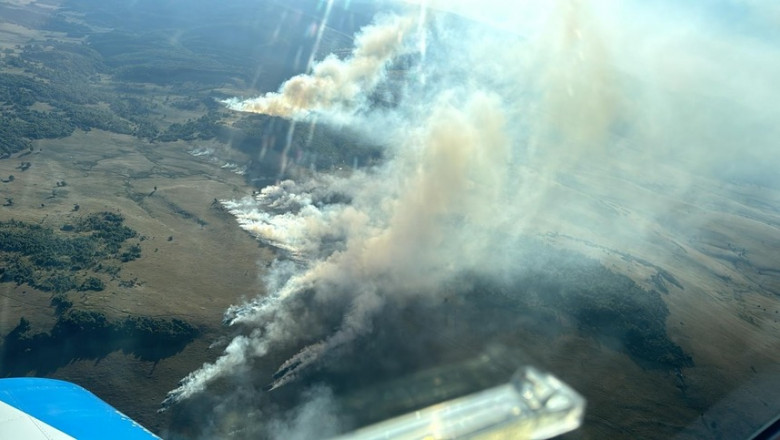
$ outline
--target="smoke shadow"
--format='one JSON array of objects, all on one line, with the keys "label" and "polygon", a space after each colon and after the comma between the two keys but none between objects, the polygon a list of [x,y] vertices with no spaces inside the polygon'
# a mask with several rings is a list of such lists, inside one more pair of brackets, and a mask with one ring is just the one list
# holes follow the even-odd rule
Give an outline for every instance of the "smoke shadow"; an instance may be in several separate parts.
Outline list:
[{"label": "smoke shadow", "polygon": [[[550,358],[564,354],[553,352],[563,339],[607,348],[598,356],[626,356],[643,369],[670,371],[693,366],[693,359],[667,336],[666,322],[669,312],[660,293],[642,288],[628,277],[610,271],[597,261],[572,252],[537,243],[526,245],[527,255],[517,255],[518,268],[504,275],[465,273],[428,295],[385,294],[386,304],[372,319],[370,329],[352,341],[323,353],[316,363],[296,372],[297,381],[268,392],[277,368],[300,349],[300,345],[276,349],[266,357],[249,362],[246,368],[216,380],[207,392],[196,395],[172,407],[172,432],[186,431],[188,436],[208,436],[226,432],[246,432],[258,438],[271,438],[267,424],[236,420],[225,415],[252,407],[266,421],[285,417],[288,412],[307,404],[304,391],[327,385],[339,414],[347,415],[340,425],[350,428],[362,426],[506,382],[521,365],[550,366]],[[334,306],[349,310],[347,303],[325,307],[320,304],[316,314],[308,313],[306,331],[312,343],[325,338],[339,324],[334,319]],[[233,420],[229,428],[195,422],[216,410],[219,414],[209,419],[218,424]],[[573,361],[568,368],[581,368]]]}]

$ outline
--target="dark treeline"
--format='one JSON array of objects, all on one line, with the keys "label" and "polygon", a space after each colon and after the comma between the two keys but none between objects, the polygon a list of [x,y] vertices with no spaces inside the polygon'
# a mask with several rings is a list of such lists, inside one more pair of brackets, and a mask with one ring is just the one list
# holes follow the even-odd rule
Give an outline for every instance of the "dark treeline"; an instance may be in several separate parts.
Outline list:
[{"label": "dark treeline", "polygon": [[146,361],[157,361],[174,355],[179,352],[199,334],[199,330],[185,321],[179,319],[157,318],[142,316],[130,316],[117,320],[111,320],[101,313],[87,310],[70,309],[60,314],[54,326],[47,332],[33,332],[30,322],[26,318],[21,318],[19,324],[5,336],[0,354],[0,377],[19,376],[34,372],[39,375],[45,375],[76,360],[90,359],[99,360],[118,349]]}]

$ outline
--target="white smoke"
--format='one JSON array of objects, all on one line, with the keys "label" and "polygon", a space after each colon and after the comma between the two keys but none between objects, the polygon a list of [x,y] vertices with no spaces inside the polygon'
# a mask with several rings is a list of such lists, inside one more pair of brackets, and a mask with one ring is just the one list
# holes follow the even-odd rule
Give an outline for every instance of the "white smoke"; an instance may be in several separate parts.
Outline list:
[{"label": "white smoke", "polygon": [[263,344],[259,344],[256,337],[238,336],[231,341],[225,349],[223,354],[214,364],[205,364],[199,369],[189,374],[183,381],[188,386],[179,388],[175,394],[171,394],[164,403],[164,405],[180,399],[185,399],[195,394],[204,390],[209,381],[227,371],[235,374],[245,371],[247,357],[258,356],[264,355],[267,351]]},{"label": "white smoke", "polygon": [[234,110],[259,113],[290,118],[301,118],[312,112],[317,112],[353,109],[359,105],[358,99],[371,92],[383,78],[383,73],[389,62],[406,50],[405,36],[414,29],[415,22],[413,18],[391,16],[378,20],[375,24],[364,29],[355,39],[355,49],[350,57],[344,60],[332,55],[313,65],[311,74],[301,74],[290,79],[283,84],[278,93],[270,93],[257,98],[245,100],[232,99],[225,101],[226,106]]},{"label": "white smoke", "polygon": [[[248,366],[250,361],[280,347],[304,347],[279,368],[271,387],[283,386],[372,329],[373,318],[388,304],[412,296],[428,295],[460,273],[510,269],[522,264],[497,252],[499,242],[503,250],[524,233],[553,231],[612,245],[634,246],[654,228],[654,217],[666,210],[663,199],[645,199],[615,191],[616,176],[630,175],[639,195],[644,184],[672,185],[684,178],[670,168],[705,173],[740,153],[780,166],[778,156],[768,157],[779,129],[775,124],[780,96],[774,79],[780,76],[780,51],[724,29],[668,17],[653,8],[635,2],[528,1],[519,3],[486,2],[503,12],[481,21],[500,20],[500,29],[442,15],[434,18],[412,37],[416,19],[386,16],[357,36],[355,52],[344,62],[332,56],[313,66],[312,74],[292,78],[277,92],[250,101],[229,101],[229,108],[295,118],[317,111],[324,114],[357,108],[384,79],[384,68],[412,47],[426,47],[426,57],[407,72],[424,75],[424,82],[408,76],[396,107],[378,112],[352,113],[350,121],[389,144],[383,165],[345,175],[320,175],[303,182],[284,181],[264,189],[257,197],[223,203],[243,228],[262,241],[284,251],[284,257],[268,273],[268,294],[229,309],[225,320],[251,330],[234,340],[220,359],[189,375],[168,397],[173,402],[203,390],[212,380]],[[340,314],[339,328],[329,333],[311,332],[323,312]],[[606,182],[570,188],[569,180],[596,174]],[[476,15],[474,4],[461,2],[452,5],[460,15]],[[609,208],[619,199],[633,214],[618,216]],[[748,133],[753,143],[746,149],[740,139]],[[761,6],[751,6],[750,13],[760,17]],[[405,41],[425,37],[425,45]]]}]

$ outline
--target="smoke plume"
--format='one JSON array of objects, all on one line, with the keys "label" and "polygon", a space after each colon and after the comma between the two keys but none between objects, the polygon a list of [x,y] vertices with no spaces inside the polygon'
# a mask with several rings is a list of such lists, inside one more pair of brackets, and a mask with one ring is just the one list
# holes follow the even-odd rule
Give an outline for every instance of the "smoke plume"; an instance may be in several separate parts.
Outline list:
[{"label": "smoke plume", "polygon": [[285,82],[277,93],[269,93],[260,97],[241,101],[236,99],[225,101],[226,106],[234,110],[259,113],[290,118],[301,118],[313,111],[317,112],[353,109],[359,105],[358,99],[371,92],[383,78],[384,70],[393,59],[406,50],[405,36],[414,29],[414,19],[395,16],[381,18],[373,25],[366,28],[355,38],[355,48],[350,57],[344,60],[332,55],[313,65],[312,73],[298,75]]},{"label": "smoke plume", "polygon": [[[698,21],[694,5],[669,15],[660,3],[561,0],[514,2],[447,2],[449,14],[416,4],[407,16],[383,16],[356,36],[353,54],[343,61],[332,55],[313,65],[312,72],[289,79],[278,92],[245,101],[229,100],[230,109],[300,119],[311,113],[348,115],[340,121],[362,129],[371,142],[385,146],[383,164],[339,174],[319,174],[266,187],[255,197],[222,201],[243,228],[259,240],[280,250],[279,258],[266,273],[267,293],[228,310],[225,320],[241,331],[218,360],[187,376],[167,400],[173,403],[204,390],[213,380],[252,368],[253,361],[279,349],[294,353],[269,380],[271,389],[282,387],[327,364],[329,358],[348,351],[353,342],[372,331],[378,313],[413,299],[433,297],[463,272],[493,276],[521,270],[524,262],[513,249],[523,235],[556,233],[654,258],[663,254],[663,246],[646,238],[666,236],[659,219],[678,205],[668,200],[687,192],[695,179],[726,178],[778,187],[776,174],[761,171],[780,166],[775,143],[778,138],[780,51],[746,33],[716,11],[705,21]],[[761,2],[737,2],[743,10],[740,23],[753,22],[752,34],[771,33]],[[397,89],[398,101],[379,110],[366,106],[368,97],[382,84]],[[388,65],[417,50],[402,79],[385,76]]]}]

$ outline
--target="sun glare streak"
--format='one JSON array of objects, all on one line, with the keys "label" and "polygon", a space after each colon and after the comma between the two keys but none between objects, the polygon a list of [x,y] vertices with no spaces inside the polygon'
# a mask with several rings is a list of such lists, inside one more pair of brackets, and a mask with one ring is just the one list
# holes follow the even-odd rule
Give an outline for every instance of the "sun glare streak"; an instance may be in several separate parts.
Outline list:
[{"label": "sun glare streak", "polygon": [[328,0],[323,15],[322,19],[319,24],[314,44],[309,58],[307,62],[306,73],[311,73],[315,60],[317,54],[323,37],[324,32],[328,25],[334,1],[335,0]]}]

